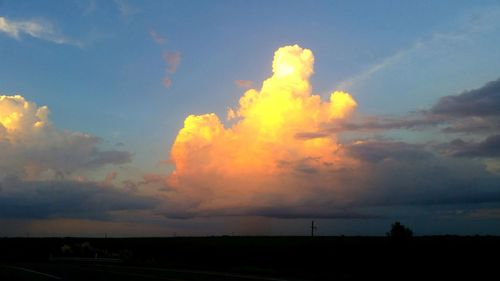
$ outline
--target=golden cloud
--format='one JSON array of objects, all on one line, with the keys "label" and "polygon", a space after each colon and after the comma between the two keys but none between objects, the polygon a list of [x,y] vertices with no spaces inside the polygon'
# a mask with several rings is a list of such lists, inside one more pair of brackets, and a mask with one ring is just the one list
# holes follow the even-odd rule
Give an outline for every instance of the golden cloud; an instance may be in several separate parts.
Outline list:
[{"label": "golden cloud", "polygon": [[4,95],[0,95],[0,140],[2,136],[1,132],[3,131],[3,137],[11,139],[18,138],[24,135],[36,132],[49,125],[48,117],[49,111],[46,106],[38,107],[35,103],[27,101],[21,95],[8,96]]},{"label": "golden cloud", "polygon": [[264,207],[272,205],[278,199],[293,204],[305,199],[310,192],[317,194],[318,189],[335,180],[329,171],[355,164],[355,160],[349,160],[334,136],[311,138],[298,138],[297,133],[319,130],[322,123],[331,122],[349,117],[358,104],[348,93],[338,91],[331,93],[329,101],[322,101],[320,96],[313,94],[309,79],[313,72],[314,57],[312,51],[295,45],[280,48],[275,52],[272,66],[273,72],[272,76],[265,80],[260,89],[250,89],[243,94],[236,109],[230,109],[227,116],[233,124],[226,128],[216,114],[190,115],[184,120],[184,126],[179,132],[172,147],[170,157],[176,168],[168,178],[168,184],[176,191],[171,195],[183,200],[168,200],[172,202],[182,202],[195,211],[225,208],[234,209],[256,206]]}]

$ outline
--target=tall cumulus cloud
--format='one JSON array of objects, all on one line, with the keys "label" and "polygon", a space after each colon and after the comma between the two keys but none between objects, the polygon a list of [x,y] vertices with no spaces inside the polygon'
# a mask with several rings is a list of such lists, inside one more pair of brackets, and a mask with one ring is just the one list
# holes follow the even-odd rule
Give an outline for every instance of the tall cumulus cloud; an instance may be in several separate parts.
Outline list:
[{"label": "tall cumulus cloud", "polygon": [[319,95],[313,94],[309,79],[313,72],[314,57],[311,51],[295,45],[279,48],[275,53],[272,65],[273,73],[259,88],[246,91],[240,99],[238,108],[228,109],[226,125],[216,114],[190,115],[184,120],[184,126],[179,132],[171,149],[170,159],[176,167],[166,180],[170,191],[162,195],[166,201],[164,212],[167,217],[179,217],[233,215],[257,215],[281,217],[285,214],[291,214],[295,217],[372,217],[377,215],[365,210],[374,206],[406,204],[435,204],[500,202],[500,193],[495,186],[498,176],[489,173],[481,162],[473,159],[461,159],[458,164],[456,159],[437,153],[430,146],[413,144],[398,141],[365,139],[342,143],[335,132],[324,130],[325,126],[348,123],[357,104],[350,94],[340,91],[332,92],[328,101],[322,101]]}]

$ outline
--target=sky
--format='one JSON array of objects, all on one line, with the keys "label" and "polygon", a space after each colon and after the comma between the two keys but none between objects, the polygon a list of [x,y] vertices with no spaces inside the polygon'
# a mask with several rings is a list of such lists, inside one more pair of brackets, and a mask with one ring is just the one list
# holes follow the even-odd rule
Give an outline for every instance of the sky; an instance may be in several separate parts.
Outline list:
[{"label": "sky", "polygon": [[416,235],[453,234],[465,235],[482,234],[500,235],[500,5],[500,1],[138,1],[126,0],[24,1],[0,0],[0,236],[109,236],[307,235],[311,219],[316,221],[318,235],[384,235],[395,220],[409,226]]}]

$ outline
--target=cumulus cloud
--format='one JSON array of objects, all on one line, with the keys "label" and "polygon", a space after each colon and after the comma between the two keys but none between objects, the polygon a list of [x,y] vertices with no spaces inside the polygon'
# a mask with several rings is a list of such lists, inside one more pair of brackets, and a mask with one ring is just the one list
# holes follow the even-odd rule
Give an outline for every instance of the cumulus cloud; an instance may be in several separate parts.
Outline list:
[{"label": "cumulus cloud", "polygon": [[125,151],[99,149],[100,139],[94,136],[77,132],[60,131],[51,124],[49,117],[49,110],[47,106],[39,106],[19,95],[9,96],[0,94],[0,218],[18,219],[77,218],[97,219],[104,220],[110,218],[112,211],[129,211],[150,209],[154,207],[156,200],[133,191],[117,187],[113,183],[117,176],[116,171],[109,172],[103,181],[88,180],[79,176],[79,172],[87,172],[101,168],[107,165],[118,165],[131,162],[132,153]]},{"label": "cumulus cloud", "polygon": [[49,119],[49,109],[45,106],[39,106],[35,103],[27,100],[22,96],[18,95],[10,96],[0,95],[0,156],[0,178],[14,175],[30,180],[65,176],[73,172],[88,169],[96,169],[108,164],[123,164],[131,161],[132,154],[126,151],[110,150],[103,150],[99,148],[100,139],[94,136],[77,132],[60,131],[53,127]]},{"label": "cumulus cloud", "polygon": [[16,39],[20,39],[22,35],[27,35],[36,38],[53,42],[59,44],[68,44],[80,46],[81,44],[78,42],[70,39],[60,34],[53,25],[49,22],[45,20],[11,20],[4,17],[0,17],[0,31]]},{"label": "cumulus cloud", "polygon": [[413,120],[386,120],[381,124],[378,118],[371,123],[356,125],[350,118],[358,103],[346,92],[333,92],[328,101],[322,101],[319,95],[313,94],[309,79],[313,72],[314,57],[311,51],[295,45],[280,48],[275,52],[272,76],[263,82],[260,89],[248,89],[240,99],[238,107],[228,111],[229,126],[223,124],[216,114],[191,115],[187,117],[173,144],[170,158],[176,169],[168,176],[166,183],[168,190],[160,196],[167,202],[163,208],[164,215],[171,217],[254,215],[278,217],[293,217],[368,218],[377,216],[370,207],[411,204],[474,204],[484,202],[500,202],[500,193],[496,187],[499,178],[485,169],[484,164],[471,158],[457,158],[437,153],[432,146],[385,140],[367,140],[342,143],[337,139],[339,131],[330,128],[336,124],[345,129],[349,123],[353,130],[401,128],[415,128],[443,122],[437,114],[431,114],[421,119],[420,114]]},{"label": "cumulus cloud", "polygon": [[[327,183],[319,183],[329,178],[318,177],[315,181],[302,175],[315,171],[323,175],[325,171],[337,168],[340,162],[350,162],[341,157],[344,153],[334,137],[310,140],[296,138],[295,134],[300,131],[318,129],[321,123],[347,118],[357,105],[349,94],[342,92],[332,92],[329,101],[321,101],[320,95],[313,95],[309,79],[313,72],[314,57],[311,51],[295,45],[281,48],[276,51],[273,63],[273,75],[263,83],[260,90],[250,89],[241,97],[238,108],[233,110],[235,123],[227,129],[216,114],[192,115],[188,116],[172,147],[171,158],[176,168],[169,178],[169,184],[175,191],[173,196],[180,196],[186,210],[205,211],[239,208],[248,208],[272,206],[277,198],[281,198],[283,204],[293,204],[305,198],[309,192],[317,192],[312,186],[320,189]],[[290,175],[292,169],[295,174]]]}]

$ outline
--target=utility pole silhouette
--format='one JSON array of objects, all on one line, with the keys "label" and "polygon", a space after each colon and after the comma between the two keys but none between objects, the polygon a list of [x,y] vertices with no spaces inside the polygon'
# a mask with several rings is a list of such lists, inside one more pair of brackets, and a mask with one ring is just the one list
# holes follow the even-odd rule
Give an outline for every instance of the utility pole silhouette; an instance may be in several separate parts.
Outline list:
[{"label": "utility pole silhouette", "polygon": [[314,223],[314,219],[311,223],[311,228],[310,226],[311,230],[311,237],[314,237],[314,232],[316,229],[317,228]]}]

